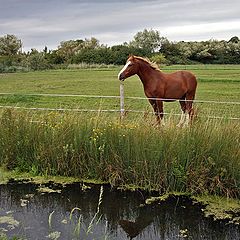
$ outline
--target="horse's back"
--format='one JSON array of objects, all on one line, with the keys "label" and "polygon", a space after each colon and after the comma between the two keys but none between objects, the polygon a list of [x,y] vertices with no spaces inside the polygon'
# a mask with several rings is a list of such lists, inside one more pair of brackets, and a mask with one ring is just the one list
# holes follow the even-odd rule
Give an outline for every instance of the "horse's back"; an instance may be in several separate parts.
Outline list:
[{"label": "horse's back", "polygon": [[178,72],[164,74],[162,75],[162,79],[159,83],[163,80],[164,84],[164,90],[163,98],[175,99],[179,99],[186,95],[187,94],[195,95],[195,93],[197,85],[197,81],[195,75],[188,71],[176,71]]},{"label": "horse's back", "polygon": [[170,73],[172,81],[175,81],[181,83],[182,86],[187,88],[189,90],[195,90],[197,86],[197,81],[196,77],[192,72],[184,70],[180,71],[178,71],[171,74]]}]

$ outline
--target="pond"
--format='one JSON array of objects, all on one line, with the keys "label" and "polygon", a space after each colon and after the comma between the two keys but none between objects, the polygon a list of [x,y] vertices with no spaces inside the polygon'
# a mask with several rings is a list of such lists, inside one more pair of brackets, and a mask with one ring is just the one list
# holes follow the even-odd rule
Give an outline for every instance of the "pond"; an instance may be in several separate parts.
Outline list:
[{"label": "pond", "polygon": [[223,240],[240,239],[240,229],[238,226],[216,221],[204,217],[200,205],[193,205],[191,201],[186,197],[172,197],[167,201],[160,204],[143,205],[148,195],[140,191],[136,191],[132,192],[113,189],[109,186],[90,185],[86,185],[82,183],[76,183],[63,186],[59,184],[50,183],[43,185],[28,183],[19,183],[13,182],[5,185],[0,185],[0,239],[12,238],[16,236],[20,239],[63,239],[61,240],[76,239],[102,239],[119,240],[123,239],[146,240],[157,240],[192,239],[196,240],[204,239],[208,240],[213,239]]}]

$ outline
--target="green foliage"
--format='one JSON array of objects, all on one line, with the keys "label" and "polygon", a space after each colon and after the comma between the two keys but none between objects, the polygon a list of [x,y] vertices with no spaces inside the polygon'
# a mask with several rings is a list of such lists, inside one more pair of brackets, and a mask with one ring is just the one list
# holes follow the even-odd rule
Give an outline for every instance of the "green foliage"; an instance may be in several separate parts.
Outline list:
[{"label": "green foliage", "polygon": [[82,62],[86,63],[90,63],[101,64],[101,63],[106,64],[110,64],[113,62],[109,61],[109,60],[111,56],[111,53],[108,48],[104,47],[96,49],[86,49],[86,48],[81,50],[76,54],[73,57],[71,62],[74,63],[82,63]]},{"label": "green foliage", "polygon": [[52,64],[56,65],[65,64],[63,63],[67,60],[65,60],[65,56],[64,56],[60,54],[58,54],[57,50],[55,50],[46,54],[45,55],[46,58],[49,63]]},{"label": "green foliage", "polygon": [[41,53],[35,52],[27,56],[25,64],[26,64],[26,66],[32,70],[36,71],[37,70],[41,70],[50,69],[51,67],[51,65],[47,59],[44,53]]},{"label": "green foliage", "polygon": [[13,35],[8,34],[0,38],[0,55],[9,56],[13,56],[17,54],[20,50],[22,46],[21,40],[19,39],[14,35]]},{"label": "green foliage", "polygon": [[68,62],[71,61],[71,58],[80,51],[85,49],[90,51],[94,49],[96,49],[100,47],[99,42],[96,38],[90,38],[92,39],[88,39],[82,40],[83,39],[65,41],[61,42],[59,47],[58,48],[57,52],[56,50],[57,55],[58,55],[63,58]]},{"label": "green foliage", "polygon": [[194,64],[198,63],[211,64],[240,64],[240,42],[237,36],[233,37],[228,41],[223,41],[213,40],[197,42],[170,42],[167,38],[161,37],[159,32],[152,29],[149,30],[145,29],[136,34],[133,40],[127,43],[110,47],[100,44],[96,38],[71,40],[61,42],[57,50],[49,51],[46,46],[41,52],[34,49],[31,52],[25,53],[20,52],[22,45],[21,41],[15,35],[7,35],[0,38],[0,72],[10,72],[36,70],[42,70],[54,68],[65,68],[70,64],[80,64],[84,63],[89,64],[123,65],[130,54],[150,58],[159,64]]},{"label": "green foliage", "polygon": [[134,39],[128,44],[136,48],[145,49],[148,54],[152,53],[158,50],[160,50],[159,49],[161,45],[161,41],[164,39],[160,37],[160,33],[156,30],[151,29],[149,30],[145,29],[141,32],[138,32],[134,37]]},{"label": "green foliage", "polygon": [[240,41],[240,39],[236,36],[233,37],[228,41],[234,43],[239,43]]},{"label": "green foliage", "polygon": [[16,55],[12,56],[0,56],[0,73],[9,72],[26,71],[28,71],[27,70],[24,65],[25,57],[24,55]]},{"label": "green foliage", "polygon": [[114,64],[116,65],[125,64],[125,63],[127,59],[131,54],[143,56],[147,54],[146,53],[144,49],[121,45],[117,46],[114,46],[110,48],[108,47],[104,47],[93,49],[85,49],[87,48],[82,49],[71,58],[71,63],[77,64],[79,63],[100,64]]},{"label": "green foliage", "polygon": [[232,40],[228,42],[224,41],[211,40],[203,42],[170,42],[167,40],[163,42],[160,52],[164,54],[169,61],[173,64],[177,64],[181,63],[184,64],[192,62],[190,61],[195,61],[208,64],[213,63],[237,64],[240,63],[240,42]]},{"label": "green foliage", "polygon": [[159,65],[164,64],[168,63],[167,62],[167,58],[166,60],[165,56],[161,53],[157,54],[156,54],[151,57],[150,60],[155,63]]}]

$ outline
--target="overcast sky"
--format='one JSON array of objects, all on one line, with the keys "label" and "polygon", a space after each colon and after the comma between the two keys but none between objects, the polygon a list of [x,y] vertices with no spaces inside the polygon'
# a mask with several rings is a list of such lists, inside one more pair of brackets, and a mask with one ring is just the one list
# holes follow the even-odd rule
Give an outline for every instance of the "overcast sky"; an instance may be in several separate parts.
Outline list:
[{"label": "overcast sky", "polygon": [[56,49],[61,41],[73,39],[83,39],[93,37],[97,38],[101,44],[106,44],[109,46],[131,41],[136,33],[145,29],[144,28],[158,30],[161,36],[167,37],[170,41],[181,41],[219,39],[229,39],[233,36],[240,36],[240,0],[136,0],[0,0],[0,36],[8,34],[14,34],[23,41],[24,49],[36,48],[42,50],[46,45],[50,49]]}]

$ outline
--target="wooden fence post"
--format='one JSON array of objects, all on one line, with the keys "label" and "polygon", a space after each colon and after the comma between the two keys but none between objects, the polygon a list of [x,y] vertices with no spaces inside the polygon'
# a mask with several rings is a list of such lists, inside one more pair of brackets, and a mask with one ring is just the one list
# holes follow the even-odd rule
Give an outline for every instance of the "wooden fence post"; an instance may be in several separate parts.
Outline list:
[{"label": "wooden fence post", "polygon": [[120,119],[123,120],[125,111],[124,108],[124,85],[123,81],[120,81]]}]

